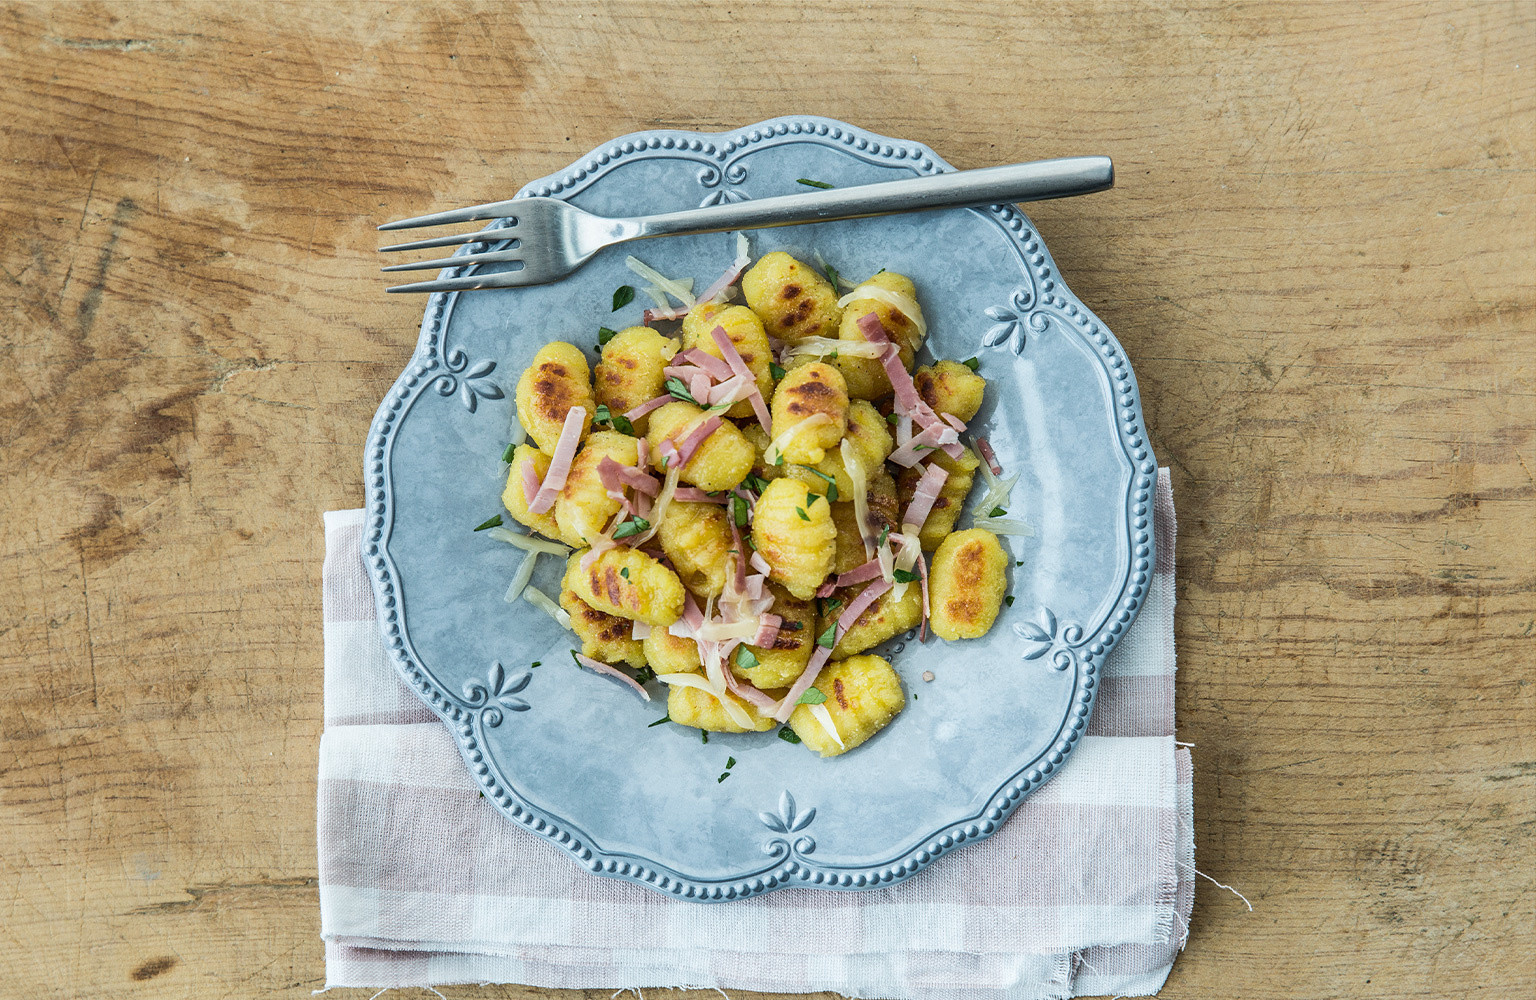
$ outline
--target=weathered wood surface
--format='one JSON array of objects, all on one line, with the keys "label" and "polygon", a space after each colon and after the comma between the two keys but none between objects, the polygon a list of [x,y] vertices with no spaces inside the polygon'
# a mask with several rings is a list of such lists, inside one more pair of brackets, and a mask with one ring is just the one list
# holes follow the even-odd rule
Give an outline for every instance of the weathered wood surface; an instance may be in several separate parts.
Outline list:
[{"label": "weathered wood surface", "polygon": [[[798,109],[927,142],[962,167],[1093,151],[1114,155],[1121,181],[1113,193],[1031,207],[1069,283],[1117,332],[1137,366],[1157,453],[1173,469],[1180,520],[1180,724],[1195,749],[1199,867],[1244,891],[1255,911],[1203,883],[1189,943],[1164,995],[1189,998],[1530,996],[1532,989],[1536,479],[1536,17],[1530,4],[1229,7],[649,3],[248,6],[12,5],[0,9],[0,468],[0,829],[0,994],[31,997],[305,997],[323,981],[315,883],[314,778],[321,709],[320,512],[360,504],[359,458],[371,413],[413,345],[422,301],[381,294],[375,222],[508,193],[613,135],[647,127],[726,128]],[[533,996],[537,989],[456,987],[448,996]]]}]

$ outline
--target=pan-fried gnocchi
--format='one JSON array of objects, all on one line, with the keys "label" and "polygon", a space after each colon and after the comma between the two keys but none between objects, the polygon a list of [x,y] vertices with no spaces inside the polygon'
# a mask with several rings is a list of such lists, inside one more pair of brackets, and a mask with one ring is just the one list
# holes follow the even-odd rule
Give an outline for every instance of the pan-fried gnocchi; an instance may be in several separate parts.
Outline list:
[{"label": "pan-fried gnocchi", "polygon": [[829,503],[824,495],[810,492],[799,481],[783,478],[769,483],[757,503],[752,525],[753,548],[769,565],[769,578],[783,585],[788,592],[802,600],[810,599],[822,585],[833,563],[836,534]]},{"label": "pan-fried gnocchi", "polygon": [[[621,415],[660,395],[664,389],[665,380],[664,369],[680,348],[679,342],[646,326],[628,327],[616,334],[601,348],[601,359],[593,370],[595,401],[606,406],[611,415]],[[640,416],[631,423],[637,433],[643,435],[648,424],[648,416]]]},{"label": "pan-fried gnocchi", "polygon": [[[947,642],[983,637],[1002,613],[1012,557],[997,532],[1027,530],[1020,520],[977,510],[972,527],[956,530],[977,475],[984,479],[987,508],[1014,505],[989,446],[967,425],[983,411],[988,386],[976,360],[923,359],[928,329],[913,279],[882,268],[844,295],[821,272],[787,253],[774,251],[741,272],[739,259],[702,302],[688,297],[690,286],[630,262],[653,285],[648,297],[671,296],[683,305],[646,311],[646,323],[607,334],[595,366],[572,342],[545,344],[522,373],[515,394],[517,418],[529,439],[508,447],[502,503],[511,520],[550,541],[489,532],[530,550],[512,588],[568,627],[585,658],[633,670],[636,686],[666,684],[666,722],[703,731],[744,735],[771,731],[826,758],[852,751],[893,721],[907,701],[901,675],[877,649],[916,628]],[[563,554],[557,601],[539,591],[538,553]],[[731,302],[737,276],[745,305]]]},{"label": "pan-fried gnocchi", "polygon": [[553,454],[569,411],[577,405],[585,409],[581,431],[583,438],[591,426],[595,405],[587,359],[581,350],[570,343],[553,342],[541,348],[520,378],[516,390],[517,413],[522,426],[544,452]]}]

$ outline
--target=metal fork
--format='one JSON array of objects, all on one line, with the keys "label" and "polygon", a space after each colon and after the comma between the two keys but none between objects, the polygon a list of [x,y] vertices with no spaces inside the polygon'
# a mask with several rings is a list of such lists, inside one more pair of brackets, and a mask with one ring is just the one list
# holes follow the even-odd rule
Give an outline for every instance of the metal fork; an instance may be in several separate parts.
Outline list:
[{"label": "metal fork", "polygon": [[407,284],[388,288],[389,292],[428,292],[528,286],[559,280],[574,272],[601,249],[621,242],[664,236],[793,225],[951,207],[1035,201],[1093,193],[1113,187],[1113,165],[1107,156],[1084,156],[953,172],[839,189],[820,190],[647,216],[614,219],[595,216],[558,199],[533,197],[496,202],[386,223],[380,231],[493,219],[505,219],[504,227],[383,247],[386,252],[509,241],[506,248],[383,267],[386,272],[432,269],[495,263],[511,263],[510,270]]}]

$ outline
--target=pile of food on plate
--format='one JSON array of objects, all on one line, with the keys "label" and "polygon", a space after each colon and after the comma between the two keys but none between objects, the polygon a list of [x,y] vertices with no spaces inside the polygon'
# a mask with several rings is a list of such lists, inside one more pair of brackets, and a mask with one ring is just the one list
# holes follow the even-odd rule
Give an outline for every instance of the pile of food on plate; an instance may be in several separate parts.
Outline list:
[{"label": "pile of food on plate", "polygon": [[[580,638],[579,664],[625,681],[650,700],[644,685],[654,679],[668,686],[666,720],[707,732],[779,732],[828,758],[857,747],[889,723],[906,703],[901,680],[889,661],[866,651],[914,627],[951,641],[983,636],[1003,605],[1009,556],[997,536],[1030,530],[1002,509],[1017,475],[1004,480],[985,439],[966,433],[987,387],[975,359],[914,367],[928,331],[910,278],[882,270],[839,296],[840,279],[779,251],[750,262],[745,237],[738,237],[738,257],[702,295],[629,257],[656,303],[639,326],[599,332],[601,359],[592,370],[582,349],[564,341],[544,345],[519,379],[516,416],[527,438],[503,454],[510,468],[502,501],[512,518],[542,538],[493,527],[492,535],[529,551],[506,595],[538,605]],[[567,558],[557,601],[529,583],[539,552]],[[969,530],[954,527],[978,473],[989,487]],[[678,321],[670,335],[648,324]],[[745,304],[732,304],[738,279]]]}]

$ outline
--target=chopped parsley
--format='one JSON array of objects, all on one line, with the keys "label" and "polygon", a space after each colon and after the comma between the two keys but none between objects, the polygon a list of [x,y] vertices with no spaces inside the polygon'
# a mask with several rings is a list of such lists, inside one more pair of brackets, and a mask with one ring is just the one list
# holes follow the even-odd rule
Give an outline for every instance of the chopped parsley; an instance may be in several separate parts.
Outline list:
[{"label": "chopped parsley", "polygon": [[620,570],[620,576],[628,581],[629,578],[629,572],[628,567],[622,567]]},{"label": "chopped parsley", "polygon": [[758,665],[759,662],[756,656],[745,646],[739,646],[737,650],[736,659],[737,665],[743,669],[750,669]]},{"label": "chopped parsley", "polygon": [[797,704],[817,705],[825,703],[827,699],[826,695],[817,688],[813,686],[805,691],[798,700]]},{"label": "chopped parsley", "polygon": [[[600,346],[605,345],[617,334],[617,331],[600,325],[598,333],[598,341]],[[617,292],[614,298],[617,299]]]},{"label": "chopped parsley", "polygon": [[796,183],[809,187],[820,189],[831,189],[835,187],[832,184],[811,179],[803,178],[799,178]]},{"label": "chopped parsley", "polygon": [[825,273],[835,292],[839,289],[841,280],[839,273],[836,268],[823,260],[822,262]]},{"label": "chopped parsley", "polygon": [[836,644],[836,639],[837,623],[834,621],[817,639],[817,645],[829,649],[834,648]]},{"label": "chopped parsley", "polygon": [[962,362],[962,363],[974,372],[979,369],[979,359],[974,356]]},{"label": "chopped parsley", "polygon": [[[838,498],[838,494],[835,477],[824,473],[811,466],[802,464],[798,466],[827,483],[826,495],[829,502],[835,502]],[[814,503],[814,498],[807,502]]]},{"label": "chopped parsley", "polygon": [[647,724],[647,728],[651,728],[670,722],[670,716],[669,714],[651,723]]},{"label": "chopped parsley", "polygon": [[817,499],[819,499],[819,495],[811,492],[807,493],[806,507],[809,508],[813,507]]},{"label": "chopped parsley", "polygon": [[638,516],[634,516],[619,525],[612,536],[616,540],[632,536],[644,532],[650,528],[650,522],[646,519]]},{"label": "chopped parsley", "polygon": [[635,294],[635,289],[629,285],[622,285],[613,293],[612,300],[612,307],[611,311],[616,311],[634,300]]},{"label": "chopped parsley", "polygon": [[1007,510],[999,506],[994,508],[986,515],[989,517],[1001,517],[1007,514]]},{"label": "chopped parsley", "polygon": [[478,525],[473,530],[477,532],[491,528],[501,526],[503,522],[501,515],[497,514]]},{"label": "chopped parsley", "polygon": [[593,423],[610,425],[615,430],[628,434],[633,434],[634,430],[631,421],[622,414],[612,414],[607,404],[597,404]]},{"label": "chopped parsley", "polygon": [[637,669],[635,676],[637,681],[642,685],[656,678],[656,674],[653,668],[648,666]]},{"label": "chopped parsley", "polygon": [[1006,605],[1010,607],[1014,605],[1015,597],[1012,595],[1005,596]]},{"label": "chopped parsley", "polygon": [[918,574],[906,570],[898,569],[893,570],[893,578],[896,583],[911,583],[919,581],[920,578]]},{"label": "chopped parsley", "polygon": [[[805,509],[797,506],[795,509],[797,514],[801,520],[809,522],[810,518]],[[499,515],[498,519],[497,523],[499,523]]]},{"label": "chopped parsley", "polygon": [[731,769],[736,764],[736,758],[728,756],[728,759],[726,765],[727,770]]},{"label": "chopped parsley", "polygon": [[749,489],[760,494],[766,490],[768,484],[767,481],[753,474],[749,474],[744,481],[744,485]]},{"label": "chopped parsley", "polygon": [[885,419],[893,426],[898,424],[899,420],[899,416],[894,412],[887,415]]},{"label": "chopped parsley", "polygon": [[784,378],[786,374],[786,370],[781,366],[775,362],[770,362],[770,372],[773,378],[777,380]]},{"label": "chopped parsley", "polygon": [[665,386],[668,393],[678,400],[698,405],[697,401],[691,394],[687,386],[676,375],[666,379]]},{"label": "chopped parsley", "polygon": [[780,729],[777,734],[780,739],[791,744],[797,744],[801,743],[800,737],[790,728],[786,726]]},{"label": "chopped parsley", "polygon": [[708,731],[700,729],[701,739],[701,743],[706,744],[706,746],[709,741],[708,736]]},{"label": "chopped parsley", "polygon": [[542,661],[534,661],[530,664],[532,668],[536,668],[542,665]]},{"label": "chopped parsley", "polygon": [[502,454],[502,462],[509,464],[513,461],[516,448],[516,444],[508,443],[505,448]]},{"label": "chopped parsley", "polygon": [[717,779],[717,783],[721,783],[725,780],[730,776],[730,772],[726,771],[721,773]]},{"label": "chopped parsley", "polygon": [[746,527],[748,523],[748,507],[746,502],[741,496],[732,496],[731,501],[733,518],[734,522],[737,527]]}]

